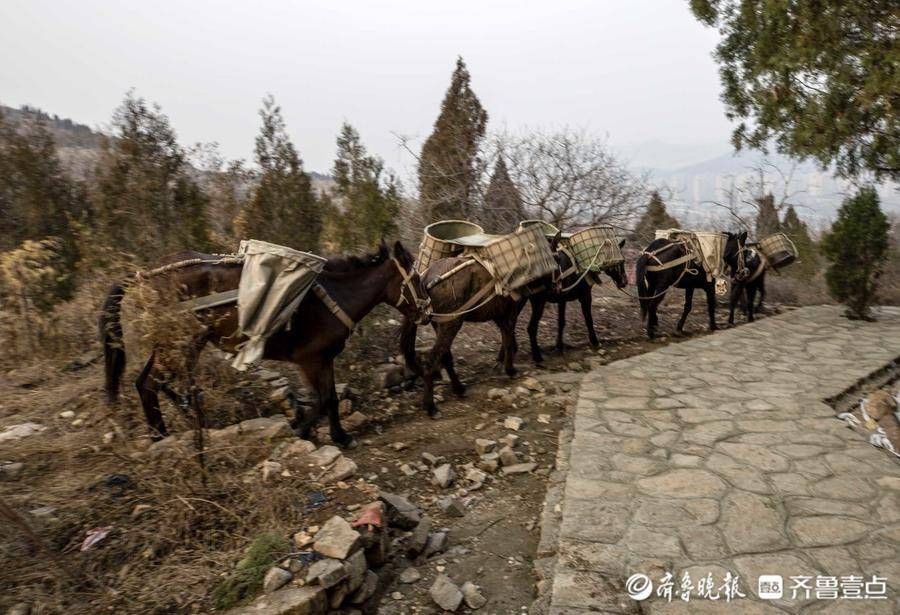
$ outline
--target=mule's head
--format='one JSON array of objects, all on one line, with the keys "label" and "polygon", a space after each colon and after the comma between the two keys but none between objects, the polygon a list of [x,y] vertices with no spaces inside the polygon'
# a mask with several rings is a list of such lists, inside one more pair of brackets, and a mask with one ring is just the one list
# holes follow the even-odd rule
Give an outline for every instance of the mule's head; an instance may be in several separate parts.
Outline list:
[{"label": "mule's head", "polygon": [[726,233],[727,237],[723,259],[730,270],[733,277],[741,275],[741,270],[746,269],[742,262],[748,234],[746,230],[739,233]]},{"label": "mule's head", "polygon": [[[420,277],[414,266],[415,258],[411,253],[407,251],[400,241],[396,241],[390,250],[392,266],[392,273],[385,289],[385,301],[395,306],[405,316],[413,320],[420,320],[430,304],[429,297],[425,290]],[[386,244],[382,241],[382,248],[388,250]]]},{"label": "mule's head", "polygon": [[[628,281],[624,259],[606,270],[605,272],[614,282],[617,288],[622,289],[628,285]],[[619,249],[621,250],[625,243],[624,239],[619,242]]]}]

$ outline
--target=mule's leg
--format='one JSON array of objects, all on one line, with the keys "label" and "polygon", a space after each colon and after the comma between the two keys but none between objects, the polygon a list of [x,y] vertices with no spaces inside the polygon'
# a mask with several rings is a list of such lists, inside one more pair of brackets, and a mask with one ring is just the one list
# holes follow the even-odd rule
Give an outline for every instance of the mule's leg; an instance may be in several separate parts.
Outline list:
[{"label": "mule's leg", "polygon": [[352,448],[356,447],[356,441],[343,428],[340,422],[338,399],[335,386],[333,360],[325,359],[318,373],[316,384],[316,390],[320,411],[328,412],[330,436],[333,442],[341,447]]},{"label": "mule's leg", "polygon": [[147,423],[151,431],[151,439],[156,442],[169,435],[160,409],[159,400],[157,392],[160,386],[154,372],[155,350],[151,354],[138,376],[135,383],[141,402]]},{"label": "mule's leg", "polygon": [[659,296],[648,300],[647,311],[647,334],[649,339],[653,339],[656,334],[656,330],[658,326],[658,315],[657,311],[659,306],[663,300],[665,296]]},{"label": "mule's leg", "polygon": [[561,299],[558,305],[558,312],[557,333],[556,348],[558,352],[563,353],[565,349],[564,340],[564,331],[566,323],[566,301]]},{"label": "mule's leg", "polygon": [[754,304],[755,301],[757,288],[755,284],[747,285],[746,291],[747,295],[747,303],[746,314],[747,322],[752,322],[755,320],[755,316],[754,311],[755,311]]},{"label": "mule's leg", "polygon": [[729,312],[728,325],[734,325],[734,318],[736,306],[738,302],[738,298],[743,289],[743,285],[740,283],[735,281],[732,285],[729,300]]},{"label": "mule's leg", "polygon": [[539,323],[542,317],[547,301],[546,297],[540,295],[530,298],[531,310],[531,314],[527,329],[533,361],[536,363],[542,363],[543,359],[539,344],[537,338]]},{"label": "mule's leg", "polygon": [[581,307],[583,316],[587,330],[590,344],[593,348],[597,348],[599,345],[599,340],[596,334],[592,314],[592,297],[589,285],[586,291],[581,293],[579,296],[579,300]]},{"label": "mule's leg", "polygon": [[422,370],[423,382],[423,395],[422,406],[430,417],[435,418],[437,414],[437,408],[434,401],[434,382],[435,376],[439,371],[439,364],[443,355],[450,351],[453,341],[463,324],[461,318],[447,322],[435,325],[436,337],[435,343],[424,362]]},{"label": "mule's leg", "polygon": [[682,334],[685,322],[692,308],[692,304],[694,288],[689,286],[685,288],[685,299],[683,312],[677,323],[676,330],[677,334]]},{"label": "mule's leg", "polygon": [[500,330],[502,338],[502,345],[505,353],[504,360],[504,369],[507,375],[511,377],[516,374],[516,370],[514,366],[514,362],[517,346],[515,338],[515,316],[502,319],[496,319],[495,322]]},{"label": "mule's leg", "polygon": [[314,402],[308,412],[303,411],[299,403],[295,408],[294,418],[290,422],[291,428],[299,438],[308,440],[315,438],[314,429],[319,420],[321,408],[321,401],[318,392],[319,372],[322,368],[318,358],[298,363],[304,382],[315,394]]},{"label": "mule's leg", "polygon": [[448,350],[441,358],[442,365],[449,377],[453,393],[458,396],[462,396],[466,393],[466,388],[459,378],[455,370],[454,362],[452,352]]},{"label": "mule's leg", "polygon": [[714,284],[706,284],[705,289],[709,322],[709,327],[712,332],[718,329],[716,322],[716,297]]}]

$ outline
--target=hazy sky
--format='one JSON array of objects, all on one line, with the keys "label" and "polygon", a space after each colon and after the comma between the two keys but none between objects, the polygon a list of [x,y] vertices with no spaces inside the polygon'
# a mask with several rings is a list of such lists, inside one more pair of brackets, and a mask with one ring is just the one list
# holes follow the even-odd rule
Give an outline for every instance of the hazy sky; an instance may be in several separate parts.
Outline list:
[{"label": "hazy sky", "polygon": [[429,0],[284,2],[134,1],[80,0],[76,2],[29,0],[0,2],[0,102],[14,106],[30,104],[93,126],[104,126],[128,88],[163,106],[184,144],[217,141],[228,157],[250,157],[259,122],[256,113],[264,94],[271,92],[283,109],[289,131],[309,170],[330,170],[339,126],[346,119],[358,128],[367,146],[401,171],[409,162],[392,132],[424,140],[434,122],[457,55],[463,56],[472,74],[474,88],[490,116],[490,129],[573,126],[608,134],[614,146],[625,148],[651,140],[688,144],[720,143],[726,151],[729,128],[719,98],[718,72],[711,56],[718,34],[700,25],[689,12],[687,0],[467,1],[440,2]]}]

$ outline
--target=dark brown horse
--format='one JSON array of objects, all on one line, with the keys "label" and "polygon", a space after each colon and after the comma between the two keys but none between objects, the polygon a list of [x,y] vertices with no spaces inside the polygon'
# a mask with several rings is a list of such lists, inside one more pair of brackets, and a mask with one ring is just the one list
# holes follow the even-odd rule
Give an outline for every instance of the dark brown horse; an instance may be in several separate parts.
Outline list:
[{"label": "dark brown horse", "polygon": [[[731,270],[731,291],[729,305],[729,315],[728,324],[734,325],[735,310],[739,302],[743,304],[745,315],[748,322],[753,322],[755,318],[755,312],[759,310],[764,300],[765,292],[766,267],[763,258],[755,249],[745,246],[746,232],[739,236],[741,240],[740,250],[726,261]],[[756,302],[756,296],[758,292],[759,296],[758,304]]]},{"label": "dark brown horse", "polygon": [[[600,283],[599,275],[593,272],[582,275],[575,270],[557,283],[548,279],[543,282],[544,290],[530,295],[531,315],[527,329],[529,336],[532,357],[535,363],[542,363],[543,357],[537,339],[538,326],[547,303],[557,304],[558,314],[556,350],[561,353],[564,351],[563,335],[566,322],[566,303],[577,300],[580,304],[591,346],[595,349],[600,345],[594,327],[592,312],[592,286]],[[604,271],[620,289],[628,285],[624,261]],[[571,258],[567,252],[557,250],[560,236],[556,235],[551,244],[561,272],[572,270]],[[622,240],[619,245],[620,250],[626,241]]]},{"label": "dark brown horse", "polygon": [[[439,375],[441,364],[450,379],[452,391],[461,397],[465,392],[465,387],[456,374],[451,349],[453,341],[465,322],[494,322],[501,332],[502,343],[497,362],[502,363],[508,376],[515,376],[514,358],[517,351],[515,327],[518,316],[526,300],[492,294],[494,279],[482,265],[463,257],[453,257],[435,261],[422,276],[422,284],[427,290],[434,313],[432,324],[436,334],[435,344],[419,363],[415,347],[417,328],[416,322],[408,316],[404,320],[401,335],[401,347],[407,366],[422,377],[424,385],[422,407],[433,419],[438,415],[434,399],[434,378]],[[462,267],[444,280],[440,276]]]},{"label": "dark brown horse", "polygon": [[[323,411],[329,415],[331,440],[342,446],[354,446],[354,441],[340,425],[333,367],[334,359],[343,349],[351,331],[315,292],[308,292],[286,326],[267,339],[263,358],[291,362],[297,365],[306,384],[316,394],[313,412],[304,414],[297,405],[291,425],[298,437],[308,438]],[[390,251],[383,241],[377,252],[367,257],[341,257],[328,260],[316,281],[355,324],[381,302],[396,306],[404,316],[414,319],[421,308],[419,301],[425,295],[413,266],[413,258],[398,241]],[[202,349],[208,342],[230,353],[247,338],[237,334],[237,307],[233,303],[197,312],[202,331],[189,343],[185,358],[188,394],[177,396],[171,387],[172,379],[158,363],[159,348],[155,348],[141,371],[136,384],[153,439],[165,438],[167,431],[159,406],[158,391],[164,392],[184,409],[193,408],[197,413],[199,427],[203,427],[202,411],[193,378],[193,371]],[[177,296],[167,298],[175,302],[238,288],[242,267],[240,263],[200,262],[173,269],[148,280],[156,287],[170,293],[177,288]],[[116,400],[125,362],[120,309],[125,290],[124,285],[115,285],[108,294],[100,318],[100,332],[106,359],[106,390],[110,403]],[[219,257],[186,251],[166,260],[173,262],[194,259],[217,261]]]},{"label": "dark brown horse", "polygon": [[[658,323],[657,309],[670,287],[685,289],[685,301],[683,311],[676,327],[676,334],[681,335],[688,315],[692,308],[693,293],[695,289],[702,289],[706,292],[709,327],[712,332],[717,329],[715,314],[716,301],[715,294],[715,281],[709,281],[702,265],[695,259],[691,260],[689,254],[690,249],[684,242],[665,239],[656,239],[646,248],[639,258],[636,265],[637,288],[642,322],[646,321],[648,338],[654,339]],[[723,260],[727,262],[737,253],[739,245],[739,236],[728,232]],[[649,269],[652,264],[660,267],[659,263],[666,264],[673,262],[674,266],[659,270]]]}]

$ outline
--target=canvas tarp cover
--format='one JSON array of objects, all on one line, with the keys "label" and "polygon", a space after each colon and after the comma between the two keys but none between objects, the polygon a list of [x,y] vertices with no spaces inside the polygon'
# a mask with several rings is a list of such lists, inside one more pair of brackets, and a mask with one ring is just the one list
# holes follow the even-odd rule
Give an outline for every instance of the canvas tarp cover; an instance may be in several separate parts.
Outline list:
[{"label": "canvas tarp cover", "polygon": [[235,368],[241,370],[262,358],[265,344],[268,338],[287,324],[327,261],[321,257],[282,246],[252,239],[241,242],[239,253],[243,255],[244,259],[237,297],[239,332],[249,339],[241,346],[233,362]]},{"label": "canvas tarp cover", "polygon": [[674,241],[686,241],[700,255],[700,259],[709,280],[723,276],[724,268],[724,255],[727,237],[724,233],[714,232],[699,232],[673,228],[669,229],[655,230],[655,239],[666,239]]}]

